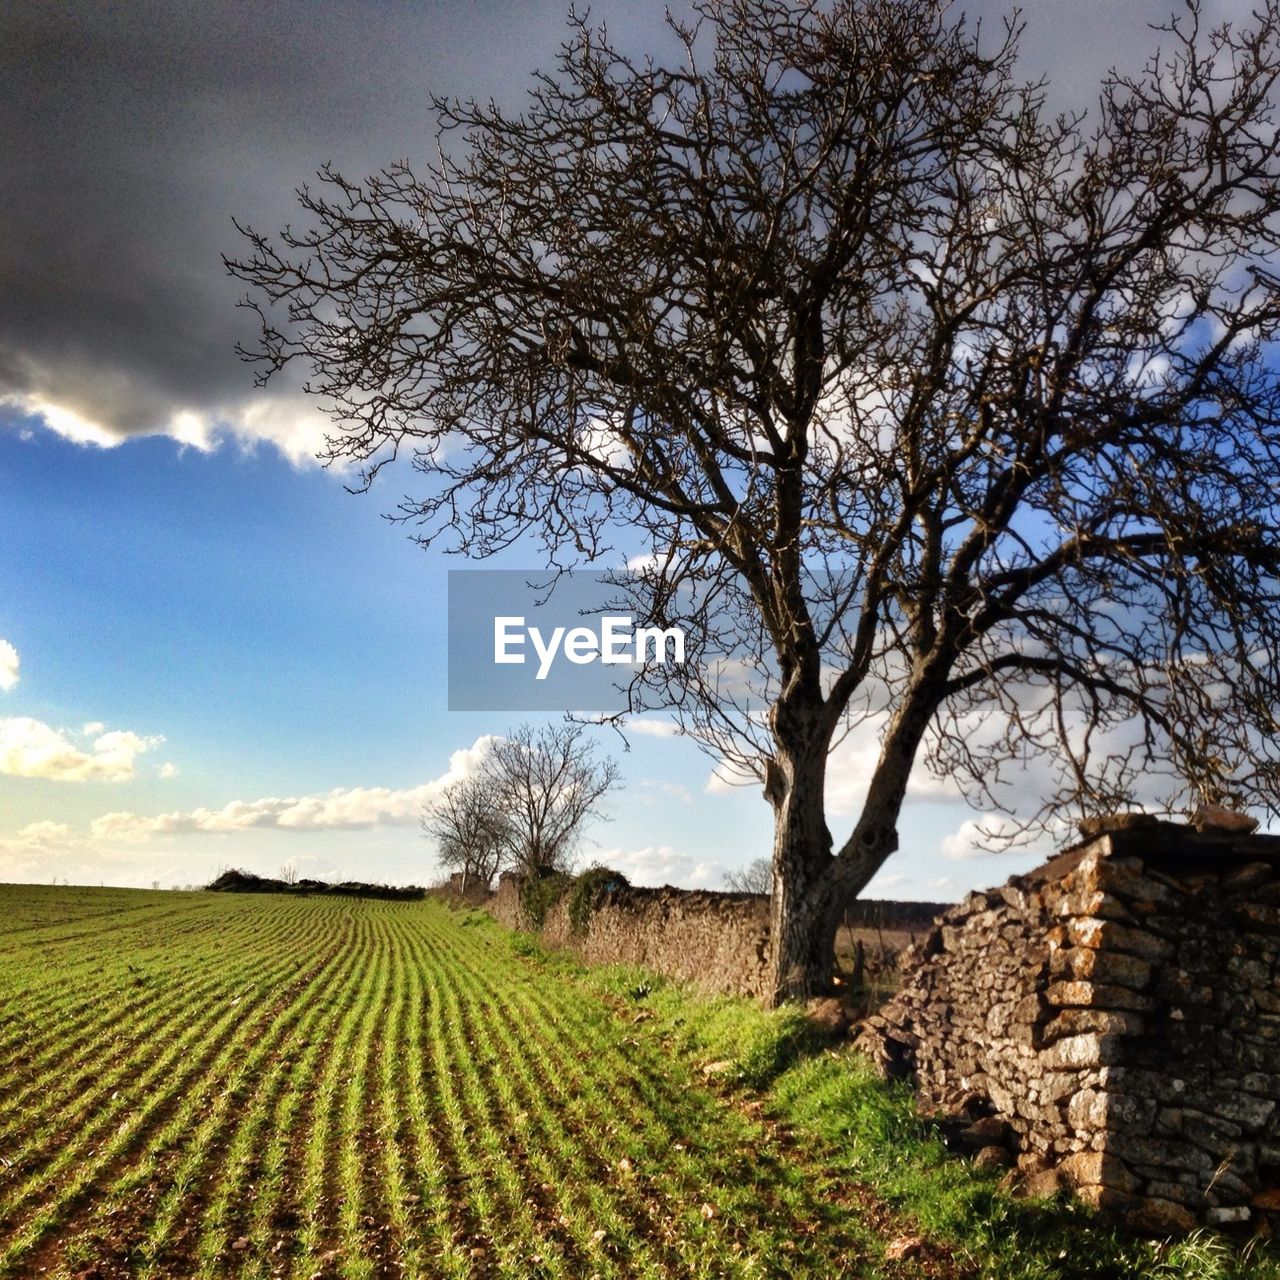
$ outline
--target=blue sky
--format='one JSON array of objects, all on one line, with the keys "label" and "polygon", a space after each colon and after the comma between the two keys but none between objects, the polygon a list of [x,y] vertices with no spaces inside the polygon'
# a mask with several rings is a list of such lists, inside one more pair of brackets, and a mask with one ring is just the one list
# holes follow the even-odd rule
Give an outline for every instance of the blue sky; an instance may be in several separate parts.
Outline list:
[{"label": "blue sky", "polygon": [[[290,860],[308,873],[420,882],[436,872],[416,814],[433,786],[467,768],[478,742],[518,717],[446,710],[444,645],[447,570],[460,562],[419,548],[383,517],[411,481],[392,472],[365,497],[310,461],[322,430],[314,408],[287,387],[257,392],[233,345],[253,336],[219,256],[236,248],[231,215],[272,230],[290,217],[293,189],[330,158],[357,174],[424,151],[427,94],[464,91],[514,102],[532,67],[548,64],[562,35],[563,3],[232,5],[175,0],[157,23],[146,6],[17,2],[0,17],[0,136],[13,141],[0,201],[0,880],[198,884],[229,863],[269,872]],[[638,881],[707,885],[770,848],[770,813],[758,790],[717,788],[704,754],[656,728],[634,735],[621,763],[626,784],[583,852],[618,865]],[[1029,13],[1026,72],[1054,74],[1061,101],[1088,101],[1099,70],[1151,47],[1145,24],[1168,13],[1164,0],[1115,5],[1066,0]],[[947,898],[1029,867],[1035,856],[972,857],[964,805],[923,781],[902,816],[902,849],[872,888],[890,897]],[[593,5],[616,38],[641,50],[661,41],[661,4]],[[866,743],[833,762],[831,825],[838,841],[851,824]],[[1248,8],[1223,0],[1212,15]]]},{"label": "blue sky", "polygon": [[[290,462],[270,445],[201,450],[155,436],[108,448],[71,443],[32,418],[7,415],[0,431],[0,634],[18,655],[17,679],[0,697],[0,876],[6,879],[149,884],[201,883],[229,863],[270,873],[287,860],[315,874],[421,881],[435,874],[430,848],[417,832],[415,795],[449,773],[451,756],[514,724],[517,714],[448,712],[444,635],[447,571],[461,562],[413,544],[404,528],[382,519],[382,494],[349,495],[336,473]],[[638,879],[715,886],[726,871],[769,852],[770,812],[756,789],[716,787],[710,760],[692,744],[654,731],[630,736],[627,752],[612,733],[601,732],[600,747],[619,756],[626,784],[590,834],[584,858],[609,857]],[[959,804],[916,804],[904,823],[908,851],[886,870],[886,892],[946,897],[985,876],[973,864],[939,858],[936,845],[967,816]],[[236,806],[259,822],[271,820],[268,801],[332,799],[335,791],[346,810],[311,814],[301,825],[237,826]],[[121,753],[93,745],[120,733],[137,741]],[[49,754],[49,733],[64,747]]]}]

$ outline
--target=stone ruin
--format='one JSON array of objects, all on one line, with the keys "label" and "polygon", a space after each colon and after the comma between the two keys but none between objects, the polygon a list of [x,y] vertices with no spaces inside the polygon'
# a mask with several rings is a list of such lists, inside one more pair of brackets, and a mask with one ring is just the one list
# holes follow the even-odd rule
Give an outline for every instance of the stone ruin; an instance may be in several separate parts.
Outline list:
[{"label": "stone ruin", "polygon": [[963,901],[941,915],[930,932],[904,956],[902,989],[861,1028],[860,1042],[886,1073],[914,1079],[922,1103],[984,1164],[1018,1166],[1009,1176],[1037,1195],[1063,1186],[1137,1230],[1165,1234],[1207,1225],[1245,1224],[1264,1233],[1280,1228],[1280,837],[1205,830],[1135,815],[1119,820],[1032,872]]}]

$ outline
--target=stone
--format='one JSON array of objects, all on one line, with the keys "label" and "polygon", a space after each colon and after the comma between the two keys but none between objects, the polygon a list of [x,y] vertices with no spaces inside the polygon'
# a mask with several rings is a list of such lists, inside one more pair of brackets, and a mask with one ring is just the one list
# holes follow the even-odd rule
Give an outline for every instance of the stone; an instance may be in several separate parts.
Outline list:
[{"label": "stone", "polygon": [[1132,1161],[1167,1169],[1212,1175],[1216,1164],[1207,1153],[1188,1143],[1165,1138],[1125,1135],[1111,1146],[1118,1155],[1121,1150]]},{"label": "stone", "polygon": [[1191,816],[1191,824],[1198,832],[1223,832],[1243,834],[1250,834],[1256,831],[1259,825],[1259,820],[1246,814],[1235,811],[1218,804],[1201,803]]},{"label": "stone", "polygon": [[1067,1184],[1076,1187],[1091,1185],[1101,1185],[1123,1192],[1132,1192],[1140,1189],[1141,1183],[1120,1159],[1103,1152],[1083,1151],[1066,1157],[1059,1165],[1060,1174]]},{"label": "stone", "polygon": [[1152,964],[1136,956],[1117,951],[1100,950],[1088,947],[1067,947],[1055,951],[1050,962],[1050,974],[1055,978],[1062,977],[1068,980],[1089,980],[1098,984],[1123,986],[1135,990],[1143,990],[1151,980]]},{"label": "stone", "polygon": [[1093,1007],[1146,1011],[1156,1008],[1156,1003],[1151,997],[1125,988],[1080,981],[1061,981],[1050,984],[1044,996],[1048,1004],[1062,1007],[1066,1006]]},{"label": "stone", "polygon": [[1042,1033],[1043,1042],[1047,1044],[1064,1036],[1076,1035],[1088,1032],[1096,1032],[1103,1035],[1140,1035],[1144,1028],[1143,1020],[1138,1014],[1098,1009],[1082,1008],[1064,1010],[1046,1024]]},{"label": "stone", "polygon": [[1164,960],[1173,953],[1170,944],[1146,930],[1127,926],[1114,921],[1092,917],[1072,919],[1067,926],[1067,936],[1073,945],[1102,950],[1119,950],[1149,961]]},{"label": "stone", "polygon": [[1023,1197],[1030,1199],[1045,1199],[1056,1195],[1062,1188],[1062,1179],[1058,1168],[1047,1168],[1031,1174],[1023,1180],[1020,1190]]},{"label": "stone", "polygon": [[1007,1168],[1013,1165],[1014,1157],[1004,1146],[990,1145],[979,1149],[973,1158],[974,1166],[981,1169]]},{"label": "stone", "polygon": [[1202,1099],[1200,1105],[1207,1113],[1241,1126],[1246,1130],[1260,1130],[1276,1111],[1277,1101],[1242,1094]]},{"label": "stone", "polygon": [[903,1261],[922,1257],[927,1251],[927,1243],[922,1237],[915,1235],[897,1237],[888,1244],[885,1249],[885,1258],[892,1261]]},{"label": "stone", "polygon": [[1098,886],[1129,903],[1132,910],[1138,902],[1159,905],[1171,901],[1175,895],[1166,884],[1150,875],[1140,865],[1135,865],[1108,860],[1099,867]]},{"label": "stone", "polygon": [[1078,1067],[1103,1065],[1115,1061],[1118,1055],[1114,1044],[1096,1032],[1065,1036],[1054,1042],[1041,1056],[1045,1067],[1050,1070],[1074,1066]]},{"label": "stone", "polygon": [[1107,1094],[1094,1089],[1085,1089],[1074,1095],[1068,1104],[1067,1117],[1070,1124],[1078,1131],[1091,1131],[1103,1128],[1106,1124],[1107,1112]]},{"label": "stone", "polygon": [[1131,1229],[1142,1234],[1161,1237],[1187,1234],[1198,1226],[1196,1216],[1185,1206],[1172,1201],[1154,1197],[1145,1198],[1121,1214],[1122,1222]]},{"label": "stone", "polygon": [[849,1012],[841,1000],[833,996],[811,998],[806,1004],[806,1016],[810,1024],[821,1033],[834,1037],[842,1034],[848,1029],[850,1022]]},{"label": "stone", "polygon": [[1260,1192],[1252,1198],[1251,1204],[1254,1208],[1267,1211],[1280,1211],[1280,1188],[1272,1188]]},{"label": "stone", "polygon": [[1119,812],[1105,815],[1090,815],[1080,820],[1077,829],[1082,839],[1089,840],[1117,831],[1154,830],[1160,826],[1160,820],[1154,815],[1138,812]]},{"label": "stone", "polygon": [[1212,1207],[1206,1210],[1203,1216],[1206,1224],[1216,1226],[1234,1225],[1249,1221],[1252,1216],[1252,1209],[1247,1205]]},{"label": "stone", "polygon": [[1271,864],[1263,862],[1252,862],[1225,874],[1222,879],[1222,888],[1229,893],[1235,893],[1254,888],[1270,880],[1275,870]]}]

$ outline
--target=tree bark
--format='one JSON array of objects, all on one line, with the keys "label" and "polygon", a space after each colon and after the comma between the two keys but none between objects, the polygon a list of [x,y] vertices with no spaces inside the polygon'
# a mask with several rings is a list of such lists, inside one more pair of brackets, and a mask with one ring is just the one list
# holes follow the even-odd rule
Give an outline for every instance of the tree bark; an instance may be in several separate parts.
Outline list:
[{"label": "tree bark", "polygon": [[825,820],[824,791],[828,737],[819,731],[808,736],[808,741],[778,752],[765,790],[774,807],[775,827],[773,856],[774,888],[771,905],[769,986],[765,993],[765,1002],[774,1007],[788,1000],[801,1000],[830,990],[834,966],[834,941],[840,913],[830,874],[832,863],[832,838]]},{"label": "tree bark", "polygon": [[898,845],[897,823],[919,742],[940,698],[938,682],[925,678],[889,728],[858,823],[837,857],[832,854],[832,839],[825,821],[825,780],[831,729],[829,704],[820,711],[806,706],[798,699],[780,703],[774,717],[775,757],[767,770],[765,793],[775,810],[774,889],[771,906],[770,971],[766,1002],[774,1007],[788,1000],[802,1000],[831,991],[836,933],[846,904],[858,896]]}]

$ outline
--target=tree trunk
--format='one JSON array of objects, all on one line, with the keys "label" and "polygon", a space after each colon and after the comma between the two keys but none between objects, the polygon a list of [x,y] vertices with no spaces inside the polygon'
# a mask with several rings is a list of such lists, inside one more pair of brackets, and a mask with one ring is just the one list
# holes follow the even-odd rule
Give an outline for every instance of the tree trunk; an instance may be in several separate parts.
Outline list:
[{"label": "tree trunk", "polygon": [[792,999],[804,999],[830,990],[834,967],[834,943],[841,908],[833,896],[831,838],[824,816],[826,745],[824,740],[801,751],[781,754],[767,793],[775,808],[775,834],[773,855],[774,879],[771,912],[769,985],[764,998],[771,1007]]},{"label": "tree trunk", "polygon": [[801,689],[774,705],[772,721],[776,752],[766,771],[765,796],[773,804],[775,821],[769,981],[764,998],[772,1006],[829,992],[834,971],[835,938],[844,906],[859,895],[886,859],[898,848],[897,822],[919,743],[941,697],[940,682],[923,673],[913,698],[898,712],[889,728],[859,821],[837,857],[832,854],[832,839],[825,821],[825,781],[829,746],[834,724],[832,708]]}]

